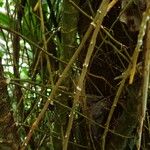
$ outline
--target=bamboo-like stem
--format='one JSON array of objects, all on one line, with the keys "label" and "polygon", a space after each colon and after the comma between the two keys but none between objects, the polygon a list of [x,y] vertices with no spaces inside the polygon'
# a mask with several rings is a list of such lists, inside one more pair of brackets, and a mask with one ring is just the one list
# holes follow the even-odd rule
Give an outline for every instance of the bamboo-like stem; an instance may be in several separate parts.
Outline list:
[{"label": "bamboo-like stem", "polygon": [[91,24],[95,26],[95,29],[92,36],[88,49],[86,57],[84,62],[83,67],[81,74],[81,76],[79,78],[78,83],[76,89],[76,95],[74,97],[73,105],[69,115],[69,119],[67,128],[64,141],[63,146],[63,150],[67,150],[68,144],[69,139],[72,126],[74,117],[74,113],[75,113],[76,106],[78,103],[79,98],[81,94],[81,92],[83,88],[84,80],[87,72],[87,68],[88,68],[91,57],[94,50],[95,45],[96,43],[96,39],[99,32],[99,30],[101,26],[102,22],[104,18],[107,13],[108,3],[109,5],[109,0],[103,0],[97,12],[98,16],[98,20],[95,21],[97,22],[92,22]]},{"label": "bamboo-like stem", "polygon": [[129,66],[125,73],[124,74],[123,78],[121,82],[115,97],[111,108],[107,119],[104,132],[102,137],[101,148],[103,150],[105,150],[106,138],[107,134],[109,130],[109,127],[112,116],[116,107],[120,96],[124,87],[125,82],[129,75],[129,72],[131,68],[131,65],[129,65]]},{"label": "bamboo-like stem", "polygon": [[124,74],[123,78],[121,82],[115,97],[111,108],[107,119],[105,128],[102,138],[102,150],[105,150],[105,144],[106,142],[105,143],[106,137],[108,132],[111,119],[118,102],[120,96],[122,92],[126,79],[130,76],[130,79],[129,83],[131,84],[133,81],[136,69],[137,60],[139,53],[141,45],[142,44],[143,38],[145,34],[146,26],[148,19],[147,14],[149,14],[149,9],[148,11],[144,13],[141,25],[141,28],[139,33],[138,38],[137,44],[133,55],[132,58],[132,63],[130,63],[125,73]]},{"label": "bamboo-like stem", "polygon": [[[44,48],[46,52],[47,51],[48,53],[47,45],[47,41],[45,35],[45,31],[44,20],[42,6],[41,1],[38,1],[40,5],[39,6],[40,17],[41,23],[42,36]],[[54,86],[54,82],[52,72],[51,63],[49,58],[47,54],[45,54],[47,63],[47,69],[49,73],[49,77],[51,78],[49,78],[51,85],[52,89]],[[50,134],[50,140],[52,146],[53,144],[53,139],[51,135]],[[51,104],[53,104],[53,100],[51,100]]]},{"label": "bamboo-like stem", "polygon": [[[89,27],[82,40],[81,43],[70,60],[68,64],[64,70],[61,76],[58,80],[54,87],[43,108],[39,114],[37,118],[32,125],[30,130],[27,136],[27,137],[22,144],[21,150],[24,150],[28,144],[31,138],[34,131],[38,126],[46,111],[49,105],[49,104],[53,98],[54,98],[57,91],[60,85],[63,81],[65,78],[67,73],[70,69],[72,65],[78,56],[80,52],[84,45],[91,33],[94,28],[92,24]],[[98,18],[98,15],[96,15],[94,19],[95,22]]]},{"label": "bamboo-like stem", "polygon": [[[143,125],[145,117],[147,106],[148,89],[149,82],[150,60],[150,43],[149,45],[150,41],[150,22],[148,19],[146,34],[144,46],[144,56],[145,60],[144,58],[143,74],[142,92],[141,107],[141,111],[139,115],[139,120],[138,137],[138,141],[137,139],[136,144],[137,150],[140,150],[141,145],[142,133]],[[150,7],[146,9],[148,9],[148,12],[150,11]],[[150,14],[148,13],[147,16],[148,18]],[[148,7],[148,4],[147,5]]]},{"label": "bamboo-like stem", "polygon": [[117,0],[112,0],[109,4],[107,10],[108,13],[114,5],[119,1]]},{"label": "bamboo-like stem", "polygon": [[144,12],[141,24],[140,29],[138,36],[137,44],[135,49],[134,52],[132,59],[132,68],[130,72],[130,77],[129,84],[132,84],[133,82],[134,77],[135,75],[137,62],[139,54],[141,50],[141,47],[143,43],[143,39],[145,35],[147,22],[148,20],[148,16],[150,16],[150,9],[147,9],[146,12]]},{"label": "bamboo-like stem", "polygon": [[[37,1],[39,2],[39,9],[40,15],[41,27],[42,35],[43,43],[45,51],[49,52],[48,51],[47,46],[47,41],[45,36],[45,32],[44,19],[43,14],[41,1]],[[49,58],[47,54],[44,55],[46,55],[47,67],[47,68],[49,72],[50,80],[52,88],[53,88],[54,84],[52,72],[51,65]]]}]

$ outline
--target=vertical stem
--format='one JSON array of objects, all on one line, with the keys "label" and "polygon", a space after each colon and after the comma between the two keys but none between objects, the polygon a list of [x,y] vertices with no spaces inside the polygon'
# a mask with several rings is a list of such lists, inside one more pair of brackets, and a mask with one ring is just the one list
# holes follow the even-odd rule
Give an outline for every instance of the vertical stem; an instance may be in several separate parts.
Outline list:
[{"label": "vertical stem", "polygon": [[76,95],[74,97],[73,105],[69,115],[69,119],[67,128],[64,141],[63,146],[63,150],[67,150],[68,146],[68,143],[72,127],[76,106],[78,103],[79,98],[81,94],[81,92],[83,88],[84,81],[87,71],[90,61],[92,54],[93,53],[96,42],[96,39],[99,32],[100,27],[104,18],[107,13],[108,6],[109,4],[109,0],[103,0],[101,4],[100,5],[99,9],[97,11],[97,15],[96,15],[98,19],[97,20],[92,22],[91,24],[95,27],[95,29],[92,36],[88,49],[85,60],[84,62],[82,71],[80,76],[78,82],[76,89]]},{"label": "vertical stem", "polygon": [[[140,150],[141,144],[142,134],[143,124],[145,117],[147,106],[148,89],[149,81],[149,76],[150,60],[150,43],[149,45],[150,41],[150,21],[148,21],[147,26],[147,28],[145,40],[145,49],[144,47],[145,52],[144,54],[145,56],[143,70],[143,77],[142,92],[141,108],[141,111],[139,115],[140,115],[139,118],[139,122],[138,135],[138,139],[136,143],[137,149],[138,150]],[[149,7],[148,9],[150,9]]]}]

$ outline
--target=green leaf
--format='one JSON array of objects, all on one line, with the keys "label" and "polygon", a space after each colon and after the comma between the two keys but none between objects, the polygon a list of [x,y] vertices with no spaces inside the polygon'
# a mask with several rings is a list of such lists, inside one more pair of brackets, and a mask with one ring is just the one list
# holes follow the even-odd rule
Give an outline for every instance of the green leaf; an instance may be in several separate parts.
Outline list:
[{"label": "green leaf", "polygon": [[0,57],[3,57],[4,54],[2,50],[0,50]]},{"label": "green leaf", "polygon": [[21,79],[28,79],[29,78],[28,75],[28,69],[26,67],[22,67],[20,75]]},{"label": "green leaf", "polygon": [[0,13],[0,23],[3,25],[8,26],[6,27],[10,26],[11,19],[9,18],[10,17],[5,14],[1,12]]},{"label": "green leaf", "polygon": [[3,2],[1,0],[0,2],[0,7],[4,6],[3,5]]}]

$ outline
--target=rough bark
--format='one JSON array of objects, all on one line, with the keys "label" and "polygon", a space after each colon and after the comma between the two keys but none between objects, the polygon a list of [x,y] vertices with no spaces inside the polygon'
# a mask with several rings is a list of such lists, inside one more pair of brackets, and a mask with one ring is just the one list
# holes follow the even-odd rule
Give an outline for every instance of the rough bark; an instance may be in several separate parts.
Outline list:
[{"label": "rough bark", "polygon": [[13,120],[13,115],[11,111],[11,108],[9,104],[10,99],[9,98],[7,90],[7,86],[6,79],[4,77],[3,66],[2,68],[1,57],[0,60],[0,149],[3,150],[17,150],[19,147],[19,138],[17,132],[17,130],[14,119]]},{"label": "rough bark", "polygon": [[[77,9],[67,0],[63,0],[63,8],[61,24],[61,42],[60,57],[63,61],[67,62],[70,60],[73,55],[75,51],[77,46],[76,39],[77,29],[78,13]],[[65,108],[59,105],[55,107],[59,112],[60,116],[59,121],[56,121],[55,124],[55,132],[60,133],[60,135],[59,135],[62,139],[62,141],[56,138],[54,138],[54,147],[59,150],[62,149],[62,145],[65,135],[64,135],[66,131],[68,119],[68,115],[69,111]],[[71,69],[67,75],[66,74],[66,79],[65,81],[62,85],[68,93],[69,92],[73,92],[74,86],[72,80],[74,80],[75,76],[76,76],[75,73]],[[72,105],[72,99],[68,94],[62,93],[61,92],[61,96],[59,98],[60,103],[61,103],[64,105],[71,107]],[[59,68],[60,74],[62,73],[65,67],[65,65],[61,63],[60,62]],[[73,139],[74,133],[72,132],[69,140],[73,142]],[[73,0],[73,3],[78,4],[78,0]],[[74,146],[69,144],[69,145],[72,150]],[[60,127],[60,123],[61,121],[61,125]]]}]

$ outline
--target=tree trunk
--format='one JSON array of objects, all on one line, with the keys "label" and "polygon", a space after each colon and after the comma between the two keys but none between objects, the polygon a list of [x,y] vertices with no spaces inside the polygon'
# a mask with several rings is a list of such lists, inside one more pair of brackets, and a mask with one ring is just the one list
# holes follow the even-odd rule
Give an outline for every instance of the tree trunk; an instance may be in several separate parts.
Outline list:
[{"label": "tree trunk", "polygon": [[0,59],[0,141],[1,139],[0,145],[0,149],[3,150],[17,150],[19,147],[19,137],[18,137],[16,125],[14,121],[12,111],[11,113],[11,108],[9,104],[10,99],[9,98],[7,90],[7,85],[6,81],[8,81],[4,78],[4,74],[2,65],[1,58]]}]

